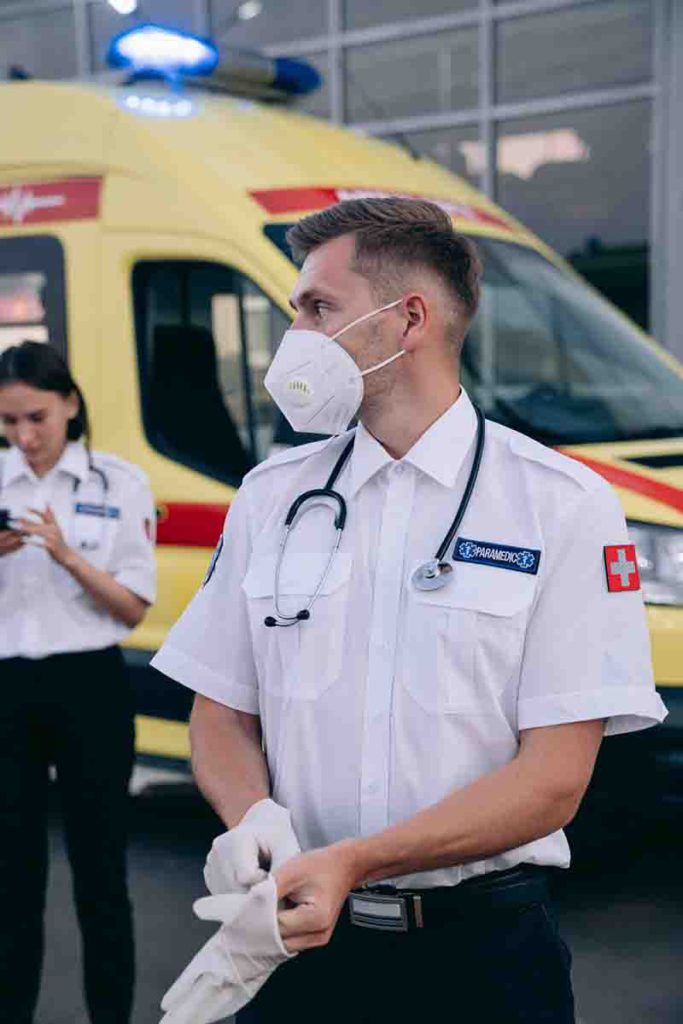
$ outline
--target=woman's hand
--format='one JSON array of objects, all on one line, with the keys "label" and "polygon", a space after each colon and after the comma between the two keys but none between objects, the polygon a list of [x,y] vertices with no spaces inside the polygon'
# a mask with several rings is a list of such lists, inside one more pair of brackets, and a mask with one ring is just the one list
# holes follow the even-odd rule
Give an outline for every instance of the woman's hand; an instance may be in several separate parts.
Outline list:
[{"label": "woman's hand", "polygon": [[23,536],[35,536],[41,538],[41,544],[47,551],[54,561],[64,566],[73,554],[72,549],[67,545],[55,516],[51,508],[47,506],[45,510],[30,509],[28,511],[40,518],[39,523],[24,519],[19,519],[19,530]]},{"label": "woman's hand", "polygon": [[0,530],[0,557],[10,554],[20,549],[25,544],[20,533],[13,529],[6,530]]}]

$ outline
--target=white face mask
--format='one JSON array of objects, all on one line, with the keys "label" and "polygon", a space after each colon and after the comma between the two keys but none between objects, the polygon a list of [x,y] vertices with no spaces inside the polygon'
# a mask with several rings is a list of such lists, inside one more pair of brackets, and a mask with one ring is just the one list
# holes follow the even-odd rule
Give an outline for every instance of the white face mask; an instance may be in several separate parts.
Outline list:
[{"label": "white face mask", "polygon": [[365,314],[331,336],[313,330],[291,329],[286,331],[264,380],[264,385],[292,427],[295,431],[325,434],[338,434],[346,430],[350,422],[357,413],[363,397],[363,377],[384,367],[404,354],[404,349],[362,373],[353,359],[336,341],[345,332],[380,313],[399,305],[402,300],[398,300]]}]

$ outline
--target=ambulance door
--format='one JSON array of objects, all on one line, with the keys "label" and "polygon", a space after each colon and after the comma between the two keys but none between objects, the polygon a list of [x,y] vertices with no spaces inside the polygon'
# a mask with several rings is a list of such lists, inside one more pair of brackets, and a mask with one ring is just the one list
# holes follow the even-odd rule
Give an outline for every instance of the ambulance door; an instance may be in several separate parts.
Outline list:
[{"label": "ambulance door", "polygon": [[124,269],[130,301],[124,309],[106,300],[110,335],[106,350],[108,387],[122,399],[109,407],[110,449],[140,465],[148,473],[157,505],[158,600],[131,638],[131,645],[148,652],[156,650],[201,583],[231,501],[246,472],[270,453],[280,418],[263,385],[264,375],[289,320],[246,271],[230,263],[219,248],[184,238],[166,240],[163,248],[146,237],[108,238],[105,275],[111,282]]}]

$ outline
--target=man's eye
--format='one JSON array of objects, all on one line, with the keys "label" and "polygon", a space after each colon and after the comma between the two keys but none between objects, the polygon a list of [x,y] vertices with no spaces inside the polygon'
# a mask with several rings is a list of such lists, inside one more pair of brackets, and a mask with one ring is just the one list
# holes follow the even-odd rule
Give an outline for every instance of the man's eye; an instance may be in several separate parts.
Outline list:
[{"label": "man's eye", "polygon": [[30,421],[34,423],[40,423],[44,422],[45,417],[43,413],[39,414],[35,414],[29,417]]},{"label": "man's eye", "polygon": [[326,303],[319,300],[314,302],[314,310],[317,315],[321,315],[328,307]]}]

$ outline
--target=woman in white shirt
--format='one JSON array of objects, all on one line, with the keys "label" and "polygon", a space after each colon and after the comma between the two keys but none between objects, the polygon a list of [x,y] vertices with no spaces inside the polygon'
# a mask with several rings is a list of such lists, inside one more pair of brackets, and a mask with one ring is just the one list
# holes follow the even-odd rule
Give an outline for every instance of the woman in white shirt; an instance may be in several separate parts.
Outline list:
[{"label": "woman in white shirt", "polygon": [[50,346],[28,341],[0,353],[0,419],[10,449],[0,452],[0,904],[0,1020],[31,1024],[38,995],[43,948],[43,915],[47,866],[47,804],[49,767],[56,769],[82,939],[86,999],[92,1024],[128,1024],[133,992],[134,962],[132,918],[126,883],[125,842],[128,784],[133,761],[134,727],[132,692],[118,644],[140,621],[155,597],[154,504],[145,476],[138,468],[112,455],[90,451],[86,401],[60,355]]}]

